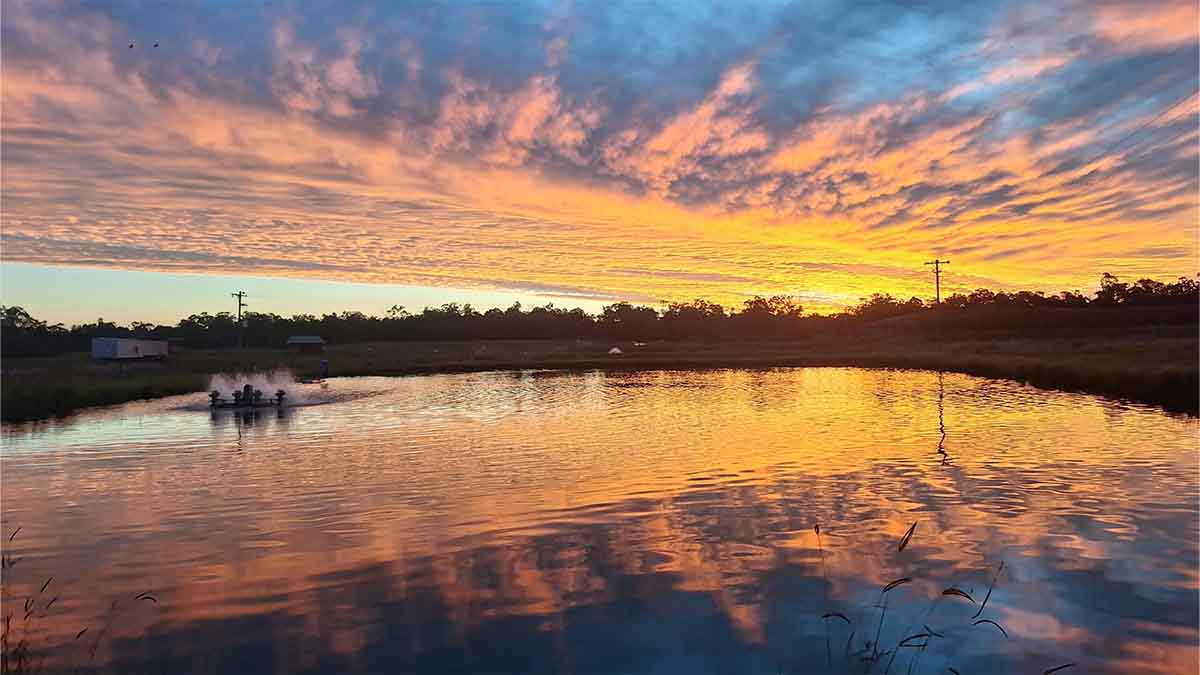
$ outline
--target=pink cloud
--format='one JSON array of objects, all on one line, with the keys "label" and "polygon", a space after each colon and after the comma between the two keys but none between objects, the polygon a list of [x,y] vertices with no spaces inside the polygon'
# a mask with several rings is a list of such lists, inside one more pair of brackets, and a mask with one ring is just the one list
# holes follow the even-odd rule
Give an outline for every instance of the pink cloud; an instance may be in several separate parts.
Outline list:
[{"label": "pink cloud", "polygon": [[339,117],[348,117],[355,114],[355,102],[377,95],[380,90],[376,77],[364,71],[356,61],[362,46],[361,39],[349,33],[343,33],[342,53],[329,63],[323,63],[313,47],[298,40],[287,23],[279,23],[274,32],[276,68],[273,85],[277,93],[294,113],[324,113]]},{"label": "pink cloud", "polygon": [[1092,28],[1098,34],[1123,49],[1143,47],[1160,47],[1180,44],[1195,43],[1200,39],[1200,10],[1193,0],[1185,0],[1160,3],[1140,2],[1121,4],[1108,4],[1097,7],[1092,16]]},{"label": "pink cloud", "polygon": [[730,157],[767,149],[770,137],[754,123],[753,110],[737,100],[753,91],[753,64],[745,63],[734,67],[724,73],[716,87],[697,106],[670,119],[655,132],[643,138],[641,132],[629,131],[617,136],[605,150],[605,156],[617,172],[632,172],[664,192],[673,180],[701,170],[701,157]]}]

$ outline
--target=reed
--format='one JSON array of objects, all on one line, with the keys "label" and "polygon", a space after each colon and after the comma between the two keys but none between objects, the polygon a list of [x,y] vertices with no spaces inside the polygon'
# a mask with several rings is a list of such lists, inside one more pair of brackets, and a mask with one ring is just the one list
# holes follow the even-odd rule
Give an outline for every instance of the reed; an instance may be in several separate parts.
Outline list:
[{"label": "reed", "polygon": [[[19,605],[14,604],[12,596],[12,570],[21,559],[4,552],[0,557],[0,600],[3,604],[3,615],[0,619],[0,672],[4,675],[32,675],[43,672],[47,655],[54,649],[65,649],[66,645],[36,645],[34,641],[38,621],[46,617],[61,596],[47,593],[52,587],[55,576],[49,576],[41,585],[38,591],[27,596]],[[139,601],[159,602],[149,591],[135,595],[132,602],[114,601],[99,631],[93,633],[94,637],[87,648],[89,668],[94,666],[97,650],[125,610]],[[90,627],[84,627],[75,634],[72,642],[78,642],[88,634]],[[6,540],[11,543],[23,528],[17,527]],[[18,605],[22,609],[19,614],[14,609]],[[82,668],[76,667],[74,673]]]},{"label": "reed", "polygon": [[[53,581],[53,576],[47,578],[37,593],[26,597],[20,605],[21,611],[18,618],[11,592],[12,570],[21,559],[6,553],[0,555],[0,602],[3,606],[3,615],[0,619],[0,674],[25,675],[41,672],[44,662],[44,655],[33,647],[32,636],[37,621],[56,602],[57,596],[47,602],[43,601],[43,597]],[[10,544],[22,528],[18,527],[7,539]]]},{"label": "reed", "polygon": [[[935,612],[943,599],[953,599],[976,604],[978,608],[963,627],[988,626],[1005,638],[1009,637],[1006,629],[996,620],[982,616],[1004,569],[1002,560],[991,579],[986,595],[981,603],[977,603],[970,593],[954,585],[948,586],[935,596],[927,610],[897,634],[895,640],[885,644],[884,629],[890,608],[899,609],[893,591],[917,580],[914,576],[903,576],[889,582],[880,589],[878,600],[867,605],[880,609],[877,623],[863,630],[864,612],[859,612],[858,622],[854,621],[841,611],[826,610],[822,615],[826,630],[827,660],[829,656],[829,619],[841,619],[849,632],[840,669],[845,672],[878,673],[888,675],[900,654],[910,650],[914,653],[908,661],[908,674],[919,673],[922,656],[932,645],[941,644],[950,650],[947,659],[957,650],[965,636],[983,634],[970,631],[956,630],[949,640],[945,637],[950,631],[942,632],[932,627]],[[899,556],[909,545],[917,529],[917,523],[912,524],[898,543],[895,555]],[[1044,670],[1045,675],[1072,667],[1073,662]],[[822,575],[826,578],[823,547],[818,539],[822,560]],[[864,638],[856,644],[855,637],[873,634],[874,638]],[[958,674],[956,667],[948,666],[948,672]],[[826,667],[832,669],[835,665],[830,660]],[[826,606],[830,603],[826,592]]]},{"label": "reed", "polygon": [[[820,523],[814,525],[814,530],[817,540],[821,563],[823,585],[822,587],[826,605],[828,605],[828,600],[829,586],[824,554],[820,536]],[[832,658],[828,620],[833,617],[837,613],[827,613],[822,617],[825,624],[825,636],[826,646],[827,666],[832,665]],[[842,618],[846,620],[849,624],[849,620],[842,616]]]}]

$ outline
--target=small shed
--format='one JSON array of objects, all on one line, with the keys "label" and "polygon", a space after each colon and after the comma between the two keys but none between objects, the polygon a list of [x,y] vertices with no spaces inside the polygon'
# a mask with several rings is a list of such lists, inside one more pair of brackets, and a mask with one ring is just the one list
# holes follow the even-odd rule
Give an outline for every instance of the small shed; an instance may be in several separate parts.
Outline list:
[{"label": "small shed", "polygon": [[321,336],[292,336],[287,339],[286,343],[287,349],[303,352],[317,353],[324,352],[325,346],[325,342]]},{"label": "small shed", "polygon": [[160,359],[166,357],[168,353],[168,342],[164,340],[151,340],[115,337],[97,337],[92,339],[91,352],[93,358],[101,360],[119,360]]}]

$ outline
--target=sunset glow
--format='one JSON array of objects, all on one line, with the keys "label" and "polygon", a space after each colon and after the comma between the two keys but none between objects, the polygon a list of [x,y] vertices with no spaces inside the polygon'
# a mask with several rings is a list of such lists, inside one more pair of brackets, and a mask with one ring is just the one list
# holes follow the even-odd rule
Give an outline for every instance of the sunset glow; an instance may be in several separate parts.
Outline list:
[{"label": "sunset glow", "polygon": [[1171,3],[950,3],[942,7],[748,7],[724,18],[693,6],[478,3],[387,5],[340,13],[338,4],[95,7],[90,3],[6,2],[3,19],[3,248],[5,261],[212,274],[250,274],[510,292],[573,301],[709,298],[733,305],[753,294],[795,293],[812,310],[836,310],[873,291],[931,296],[924,259],[950,257],[946,287],[1094,288],[1102,271],[1125,277],[1193,275],[1197,268],[1197,19],[1195,2]]}]

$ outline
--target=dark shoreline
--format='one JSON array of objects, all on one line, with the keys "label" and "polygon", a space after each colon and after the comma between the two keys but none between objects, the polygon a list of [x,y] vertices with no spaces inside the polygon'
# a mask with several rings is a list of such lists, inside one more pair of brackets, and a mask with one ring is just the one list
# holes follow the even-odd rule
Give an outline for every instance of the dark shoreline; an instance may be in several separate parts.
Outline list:
[{"label": "dark shoreline", "polygon": [[[856,367],[936,370],[1018,381],[1042,388],[1075,391],[1158,406],[1168,411],[1197,415],[1200,409],[1200,342],[1195,335],[1150,335],[1040,340],[1005,338],[937,341],[887,340],[756,342],[655,342],[639,346],[629,342],[548,340],[536,341],[403,342],[337,345],[324,354],[295,354],[276,350],[194,351],[173,355],[163,364],[140,364],[121,374],[114,366],[91,363],[86,354],[70,354],[47,358],[6,359],[0,415],[5,422],[31,421],[70,414],[83,408],[207,390],[210,375],[289,368],[299,377],[316,375],[321,359],[329,360],[332,376],[387,376],[537,369],[554,370],[620,369],[625,370],[802,367]],[[624,353],[614,357],[607,352],[615,345]]]}]

